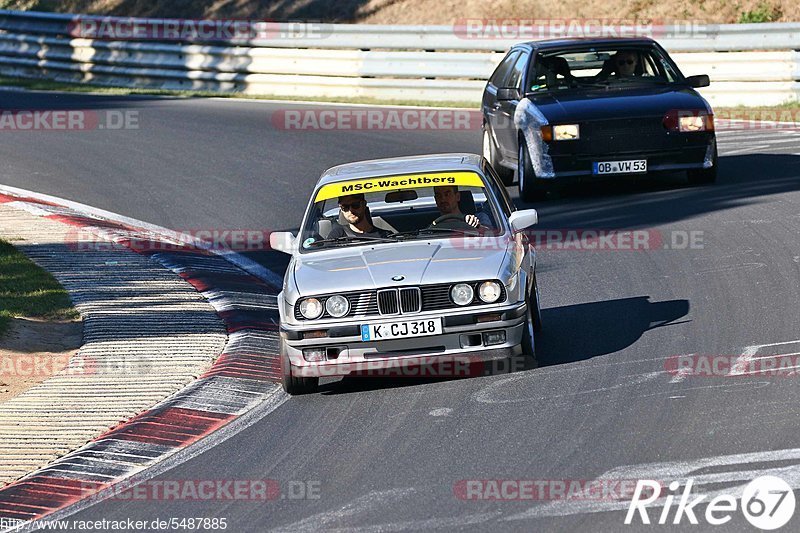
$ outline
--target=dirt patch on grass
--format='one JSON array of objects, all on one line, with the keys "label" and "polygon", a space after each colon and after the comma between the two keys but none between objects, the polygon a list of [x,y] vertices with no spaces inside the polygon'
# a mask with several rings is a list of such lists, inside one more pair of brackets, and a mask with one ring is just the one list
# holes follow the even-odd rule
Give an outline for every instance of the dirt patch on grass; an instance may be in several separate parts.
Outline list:
[{"label": "dirt patch on grass", "polygon": [[47,272],[32,262],[9,243],[0,239],[0,402],[6,401],[61,371],[68,363],[70,358],[81,345],[83,330],[78,314],[72,305],[65,289]]},{"label": "dirt patch on grass", "polygon": [[83,333],[82,323],[78,321],[55,321],[12,318],[5,333],[0,339],[0,403],[16,396],[64,369],[67,365],[69,360],[76,352],[81,345]]}]

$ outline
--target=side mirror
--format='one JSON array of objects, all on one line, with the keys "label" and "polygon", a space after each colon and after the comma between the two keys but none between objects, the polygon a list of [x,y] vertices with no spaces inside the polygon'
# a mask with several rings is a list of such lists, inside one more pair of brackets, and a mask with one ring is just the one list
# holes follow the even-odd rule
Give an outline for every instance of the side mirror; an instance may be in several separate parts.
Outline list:
[{"label": "side mirror", "polygon": [[528,209],[524,210],[516,211],[509,216],[509,221],[514,231],[521,231],[537,224],[538,224],[538,212],[534,209]]},{"label": "side mirror", "polygon": [[685,81],[689,84],[688,85],[694,88],[708,87],[710,84],[710,80],[708,75],[696,75],[687,77]]},{"label": "side mirror", "polygon": [[291,255],[294,251],[296,247],[295,244],[295,236],[290,232],[274,232],[270,234],[270,247],[274,250],[283,252]]},{"label": "side mirror", "polygon": [[500,101],[505,101],[518,100],[521,98],[520,91],[516,88],[500,88],[497,92],[497,99]]}]

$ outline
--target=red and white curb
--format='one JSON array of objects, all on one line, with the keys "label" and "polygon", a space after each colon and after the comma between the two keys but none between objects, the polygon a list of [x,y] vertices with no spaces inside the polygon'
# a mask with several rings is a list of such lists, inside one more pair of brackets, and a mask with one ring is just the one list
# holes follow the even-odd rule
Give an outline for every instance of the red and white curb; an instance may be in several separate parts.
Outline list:
[{"label": "red and white curb", "polygon": [[[228,339],[222,354],[203,376],[157,405],[98,437],[88,444],[0,490],[0,518],[10,521],[21,521],[14,528],[23,527],[25,523],[51,515],[133,476],[139,476],[145,471],[235,421],[265,402],[276,408],[287,398],[276,383],[280,378],[280,365],[277,353],[279,329],[276,297],[280,289],[280,276],[237,254],[227,251],[208,250],[202,242],[185,238],[194,245],[174,252],[142,252],[178,274],[197,289],[211,303],[227,329]],[[171,242],[177,236],[169,230],[68,201],[14,188],[0,186],[0,203],[10,203],[31,213],[115,240],[120,245],[130,241],[130,236],[143,233],[162,235]]]}]

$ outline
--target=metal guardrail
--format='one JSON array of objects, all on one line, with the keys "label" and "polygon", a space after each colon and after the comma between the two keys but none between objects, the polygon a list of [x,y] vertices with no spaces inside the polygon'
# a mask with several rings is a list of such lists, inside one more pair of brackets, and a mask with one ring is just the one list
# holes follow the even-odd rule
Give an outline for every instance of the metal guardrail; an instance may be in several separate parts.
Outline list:
[{"label": "metal guardrail", "polygon": [[[383,99],[478,102],[486,80],[509,46],[526,38],[493,38],[498,33],[487,30],[474,37],[466,26],[394,26],[273,23],[266,22],[248,23],[248,34],[258,37],[217,39],[186,36],[186,42],[168,42],[74,38],[88,26],[133,21],[144,27],[161,27],[171,21],[152,19],[128,19],[0,10],[0,74],[62,81],[157,88],[226,91],[283,96],[369,97]],[[715,105],[769,105],[800,99],[800,52],[800,24],[796,23],[680,27],[668,26],[650,28],[654,37],[669,50],[686,75],[709,74],[713,85],[701,92]]]},{"label": "metal guardrail", "polygon": [[[226,43],[239,46],[283,48],[372,49],[504,51],[517,42],[536,39],[542,29],[557,32],[549,36],[559,37],[557,26],[531,29],[495,26],[492,20],[476,21],[479,30],[471,31],[470,19],[451,25],[381,25],[253,22],[251,26],[256,33],[273,37],[246,39],[225,39]],[[800,50],[800,23],[730,24],[705,24],[688,22],[681,24],[641,26],[631,30],[655,38],[671,52],[779,50]],[[111,22],[131,19],[48,13],[0,10],[0,28],[11,32],[38,35],[67,35],[70,25],[83,21]],[[165,21],[158,19],[135,19],[143,25],[161,25]],[[186,38],[189,43],[212,43],[220,40]],[[628,31],[620,28],[607,32],[611,35]],[[595,29],[587,25],[587,32]]]}]

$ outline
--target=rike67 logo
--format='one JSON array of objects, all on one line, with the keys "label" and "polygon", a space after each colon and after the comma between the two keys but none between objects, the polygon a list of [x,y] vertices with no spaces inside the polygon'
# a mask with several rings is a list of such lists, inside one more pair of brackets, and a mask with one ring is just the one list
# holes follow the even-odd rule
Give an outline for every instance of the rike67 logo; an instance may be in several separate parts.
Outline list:
[{"label": "rike67 logo", "polygon": [[[643,524],[676,525],[687,522],[693,525],[699,524],[698,516],[711,525],[722,525],[730,522],[737,511],[741,512],[749,523],[761,530],[775,530],[787,524],[794,514],[796,502],[791,486],[781,478],[774,476],[762,476],[753,480],[744,488],[739,502],[736,496],[729,494],[719,494],[709,501],[707,494],[692,495],[693,480],[687,480],[684,485],[678,481],[671,482],[665,490],[667,495],[662,495],[663,487],[660,482],[651,480],[639,480],[625,518],[624,523],[628,526],[638,520]],[[704,514],[698,509],[705,505]],[[648,510],[656,512],[652,518]]]}]

